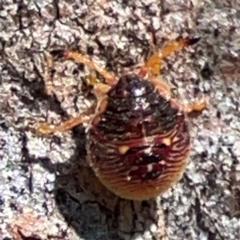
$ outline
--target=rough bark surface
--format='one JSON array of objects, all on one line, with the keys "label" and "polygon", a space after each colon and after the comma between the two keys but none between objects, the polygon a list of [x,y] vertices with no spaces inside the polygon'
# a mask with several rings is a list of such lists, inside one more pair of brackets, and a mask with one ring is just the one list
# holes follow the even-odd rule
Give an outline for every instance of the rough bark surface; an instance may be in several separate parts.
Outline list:
[{"label": "rough bark surface", "polygon": [[[200,239],[233,240],[240,239],[240,111],[239,107],[240,89],[240,2],[227,0],[171,0],[167,1],[149,0],[126,1],[122,0],[61,0],[1,0],[0,5],[0,134],[0,240],[18,239],[46,240],[50,239],[83,240],[141,240],[155,240],[166,239],[173,240]],[[163,78],[173,85],[176,93],[180,98],[189,100],[193,97],[205,95],[209,100],[209,106],[201,115],[190,119],[192,134],[191,161],[182,180],[160,197],[150,201],[136,202],[119,199],[103,187],[86,164],[84,127],[79,126],[72,131],[43,137],[34,132],[34,123],[41,121],[56,123],[71,116],[77,116],[94,104],[95,100],[86,84],[84,76],[89,75],[89,69],[71,61],[65,61],[58,56],[58,50],[73,49],[89,55],[101,65],[119,76],[147,58],[154,50],[152,43],[159,48],[170,39],[180,36],[200,36],[201,40],[196,46],[186,49],[167,58],[162,72]],[[152,31],[155,36],[152,42]]]}]

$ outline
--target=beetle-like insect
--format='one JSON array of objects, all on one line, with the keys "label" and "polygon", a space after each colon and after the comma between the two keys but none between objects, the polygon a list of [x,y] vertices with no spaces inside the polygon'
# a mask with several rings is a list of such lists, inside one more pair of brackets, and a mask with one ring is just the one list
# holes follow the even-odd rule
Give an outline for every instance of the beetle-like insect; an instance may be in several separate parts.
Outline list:
[{"label": "beetle-like insect", "polygon": [[134,200],[143,200],[155,197],[165,191],[181,178],[189,159],[190,143],[190,138],[188,122],[186,117],[189,112],[196,111],[202,111],[207,105],[205,98],[194,100],[185,104],[172,97],[170,86],[162,80],[159,75],[163,58],[185,46],[188,46],[198,42],[199,38],[179,38],[179,39],[169,42],[163,49],[151,56],[147,62],[142,65],[138,74],[127,74],[117,79],[116,77],[100,67],[86,57],[78,53],[70,51],[65,51],[65,57],[84,64],[98,72],[104,77],[106,83],[101,83],[96,81],[93,85],[93,89],[98,101],[95,113],[91,116],[87,115],[82,115],[68,120],[57,126],[50,125],[46,123],[41,123],[38,130],[42,133],[47,134],[56,132],[69,130],[78,125],[84,123],[89,123],[86,130],[87,136],[87,158],[90,165],[101,182],[106,187],[111,191],[122,198]]}]

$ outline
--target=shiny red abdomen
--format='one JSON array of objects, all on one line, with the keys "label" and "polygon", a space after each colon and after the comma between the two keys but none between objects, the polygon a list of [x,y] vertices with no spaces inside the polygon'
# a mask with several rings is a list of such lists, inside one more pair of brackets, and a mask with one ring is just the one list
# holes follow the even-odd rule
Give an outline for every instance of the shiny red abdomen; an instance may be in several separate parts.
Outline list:
[{"label": "shiny red abdomen", "polygon": [[92,124],[88,131],[88,159],[97,176],[106,187],[117,195],[126,199],[139,200],[149,199],[158,195],[168,189],[174,183],[180,179],[188,161],[190,139],[188,126],[185,120],[185,115],[176,108],[172,107],[171,102],[166,100],[150,82],[140,78],[136,75],[127,75],[120,78],[118,82],[109,92],[106,100],[103,100],[104,109],[93,118]]}]

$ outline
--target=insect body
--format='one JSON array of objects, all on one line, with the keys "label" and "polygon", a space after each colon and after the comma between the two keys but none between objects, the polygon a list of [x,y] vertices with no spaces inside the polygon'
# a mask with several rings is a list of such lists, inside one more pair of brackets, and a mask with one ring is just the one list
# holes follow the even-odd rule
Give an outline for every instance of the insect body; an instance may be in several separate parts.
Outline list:
[{"label": "insect body", "polygon": [[108,93],[108,102],[103,111],[97,114],[94,118],[88,134],[89,139],[88,144],[89,160],[100,180],[112,191],[125,198],[136,199],[145,199],[157,195],[164,190],[168,188],[173,178],[178,179],[183,167],[186,163],[189,150],[189,134],[187,125],[184,118],[184,114],[179,112],[176,108],[172,107],[170,102],[160,95],[156,88],[151,83],[140,78],[136,75],[128,75],[120,78],[116,86],[111,89]]},{"label": "insect body", "polygon": [[206,107],[206,102],[204,99],[200,100],[196,100],[190,103],[183,104],[176,99],[172,98],[170,88],[159,76],[155,76],[159,73],[162,58],[174,51],[178,50],[182,47],[195,43],[197,39],[179,39],[168,44],[165,48],[154,55],[144,64],[138,74],[130,74],[122,76],[118,79],[96,65],[85,57],[75,52],[66,52],[66,57],[85,64],[93,68],[104,76],[107,84],[97,83],[93,87],[98,100],[96,111],[93,116],[80,116],[69,120],[58,126],[53,126],[46,124],[41,124],[39,130],[43,133],[49,133],[71,129],[72,127],[84,122],[88,122],[87,135],[87,142],[88,162],[101,182],[111,191],[117,195],[123,198],[135,200],[142,200],[157,196],[173,185],[177,181],[181,178],[188,160],[190,148],[190,137],[186,114],[195,110],[200,111]]}]

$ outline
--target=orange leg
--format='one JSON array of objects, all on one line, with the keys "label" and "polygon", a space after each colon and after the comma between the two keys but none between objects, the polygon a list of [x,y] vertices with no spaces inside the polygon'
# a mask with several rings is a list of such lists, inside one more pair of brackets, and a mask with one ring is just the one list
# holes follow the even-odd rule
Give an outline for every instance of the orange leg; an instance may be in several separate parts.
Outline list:
[{"label": "orange leg", "polygon": [[[65,54],[66,58],[70,58],[75,60],[77,62],[83,63],[99,73],[104,77],[107,84],[101,83],[99,82],[95,76],[91,75],[89,77],[88,82],[94,87],[93,90],[98,100],[99,100],[105,97],[106,93],[108,92],[112,85],[116,84],[116,80],[114,76],[113,76],[105,70],[101,68],[92,61],[86,57],[78,53],[66,51]],[[53,125],[46,123],[42,123],[38,124],[37,128],[38,132],[42,133],[43,134],[49,134],[57,132],[61,132],[69,130],[78,125],[88,122],[91,118],[92,117],[85,115],[81,115],[83,116],[74,117],[67,120],[59,125]]]},{"label": "orange leg", "polygon": [[206,98],[201,98],[199,99],[193,99],[192,101],[188,102],[182,102],[177,99],[171,99],[171,104],[172,102],[173,107],[177,107],[181,112],[185,112],[187,114],[194,112],[200,112],[207,108],[208,102]]},{"label": "orange leg", "polygon": [[100,82],[94,74],[90,74],[87,78],[87,84],[93,86],[93,92],[94,94],[97,98],[99,100],[106,95],[109,90],[110,90],[111,86],[107,84],[103,83]]},{"label": "orange leg", "polygon": [[198,100],[194,100],[188,103],[181,103],[177,100],[171,98],[171,86],[167,83],[159,76],[156,77],[156,75],[159,75],[161,69],[161,65],[164,58],[177,51],[181,50],[183,47],[192,45],[196,43],[201,39],[199,38],[192,38],[194,39],[186,38],[179,38],[179,39],[169,42],[164,48],[160,50],[156,53],[152,55],[149,59],[142,67],[139,74],[141,77],[145,77],[149,72],[151,76],[148,76],[147,80],[154,84],[162,96],[164,96],[167,100],[171,99],[173,104],[177,106],[180,110],[185,112],[188,113],[195,111],[201,111],[207,107],[207,103],[206,99],[203,98]]},{"label": "orange leg", "polygon": [[110,73],[103,69],[88,58],[85,56],[81,54],[76,52],[66,50],[64,54],[67,59],[72,59],[77,62],[80,63],[82,63],[94,70],[101,74],[105,79],[106,83],[110,85],[115,85],[117,81],[115,77],[116,76],[111,75]]},{"label": "orange leg", "polygon": [[204,98],[200,98],[202,99],[195,99],[192,101],[185,104],[182,103],[182,108],[184,112],[188,114],[192,112],[200,112],[207,108],[207,100]]},{"label": "orange leg", "polygon": [[[83,123],[87,123],[91,120],[91,116],[88,116],[83,114],[77,117],[73,117],[58,125],[54,125],[46,123],[44,123],[44,122],[37,125],[37,130],[42,134],[49,134],[57,132],[61,132],[70,130],[76,126],[81,124]],[[110,86],[105,84],[99,83],[98,83],[94,85],[94,92],[98,100],[102,99],[110,89]]]},{"label": "orange leg", "polygon": [[147,80],[151,82],[156,88],[159,92],[166,100],[170,100],[172,95],[171,90],[171,88],[169,84],[167,83],[159,76],[160,77],[149,77]]},{"label": "orange leg", "polygon": [[49,134],[57,132],[61,132],[69,130],[76,126],[89,121],[89,118],[90,117],[82,115],[84,116],[80,116],[73,118],[71,118],[62,123],[58,125],[54,125],[46,123],[39,123],[37,127],[38,132],[39,132],[42,134]]},{"label": "orange leg", "polygon": [[160,72],[163,59],[164,58],[177,51],[181,50],[183,47],[192,45],[196,43],[201,39],[199,38],[192,38],[194,39],[186,38],[182,38],[175,40],[168,43],[164,48],[160,50],[156,53],[152,55],[149,59],[143,66],[140,71],[140,75],[144,77],[150,71],[151,76],[158,75]]},{"label": "orange leg", "polygon": [[207,105],[207,100],[204,98],[199,99],[195,99],[190,102],[185,103],[181,103],[179,100],[172,98],[171,89],[171,88],[164,80],[159,77],[154,77],[156,78],[149,78],[148,81],[150,81],[156,88],[159,92],[165,99],[170,101],[181,111],[183,111],[188,114],[195,111],[200,112],[206,108],[208,104]]}]

